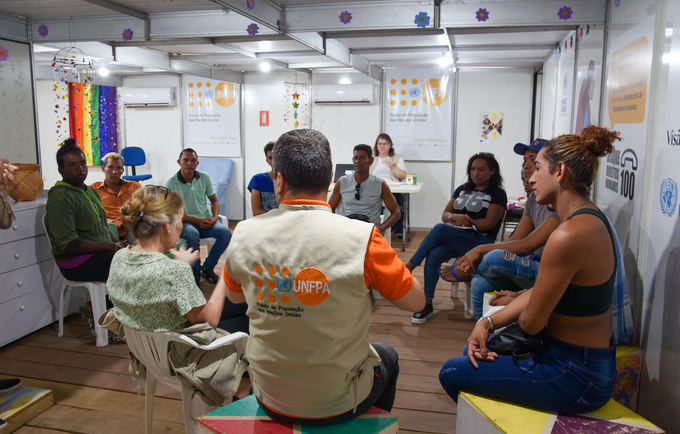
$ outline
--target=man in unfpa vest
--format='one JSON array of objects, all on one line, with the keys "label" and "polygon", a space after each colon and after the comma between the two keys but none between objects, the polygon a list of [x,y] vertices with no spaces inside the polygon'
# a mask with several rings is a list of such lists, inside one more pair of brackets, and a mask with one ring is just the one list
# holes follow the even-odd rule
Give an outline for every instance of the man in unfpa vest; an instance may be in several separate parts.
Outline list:
[{"label": "man in unfpa vest", "polygon": [[219,285],[226,285],[228,298],[234,303],[247,302],[251,334],[247,348],[250,376],[259,405],[271,417],[281,421],[306,425],[331,425],[352,419],[374,406],[390,412],[394,400],[399,369],[397,352],[387,344],[367,342],[372,312],[371,287],[402,309],[415,313],[424,307],[425,299],[421,285],[405,268],[402,262],[374,225],[333,214],[326,200],[332,173],[331,151],[328,141],[320,132],[308,128],[285,133],[278,139],[273,152],[274,188],[280,208],[239,223],[228,249],[224,273]]}]

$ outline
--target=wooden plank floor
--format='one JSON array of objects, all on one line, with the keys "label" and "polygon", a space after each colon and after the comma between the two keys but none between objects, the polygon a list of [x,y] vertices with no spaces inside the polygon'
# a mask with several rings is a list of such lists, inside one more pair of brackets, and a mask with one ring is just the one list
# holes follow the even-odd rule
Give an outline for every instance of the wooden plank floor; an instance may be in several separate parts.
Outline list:
[{"label": "wooden plank floor", "polygon": [[[128,350],[126,345],[111,345],[98,349],[88,336],[78,314],[66,318],[63,338],[57,338],[57,322],[0,349],[0,378],[18,377],[23,379],[25,385],[53,389],[55,405],[18,430],[17,434],[57,434],[62,433],[105,434],[123,433],[128,434],[144,433],[144,396],[137,395],[128,373]],[[455,433],[456,405],[445,393],[438,381],[439,368],[451,357],[460,355],[475,321],[464,319],[462,301],[450,299],[450,285],[440,280],[435,296],[435,313],[425,325],[411,325],[411,314],[400,310],[384,299],[378,300],[378,309],[374,314],[369,333],[371,341],[388,343],[398,351],[400,358],[400,374],[393,413],[399,417],[400,433]],[[181,394],[159,384],[156,393],[153,432],[169,434],[184,432],[181,398]],[[400,258],[405,261],[410,258],[427,232],[414,232],[405,252],[401,252],[401,242],[392,241]],[[201,288],[206,295],[210,294],[213,285],[203,282]],[[422,281],[422,266],[413,272]]]}]

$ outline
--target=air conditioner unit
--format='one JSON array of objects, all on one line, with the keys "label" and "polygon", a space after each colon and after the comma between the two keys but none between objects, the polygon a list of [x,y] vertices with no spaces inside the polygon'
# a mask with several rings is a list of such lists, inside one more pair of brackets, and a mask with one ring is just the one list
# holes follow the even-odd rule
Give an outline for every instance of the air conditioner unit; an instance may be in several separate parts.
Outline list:
[{"label": "air conditioner unit", "polygon": [[320,84],[312,87],[312,95],[314,104],[375,104],[375,98],[374,85],[370,84]]},{"label": "air conditioner unit", "polygon": [[171,87],[169,88],[118,88],[121,101],[124,106],[132,106],[145,107],[152,106],[173,107],[178,105],[178,92],[176,87]]}]

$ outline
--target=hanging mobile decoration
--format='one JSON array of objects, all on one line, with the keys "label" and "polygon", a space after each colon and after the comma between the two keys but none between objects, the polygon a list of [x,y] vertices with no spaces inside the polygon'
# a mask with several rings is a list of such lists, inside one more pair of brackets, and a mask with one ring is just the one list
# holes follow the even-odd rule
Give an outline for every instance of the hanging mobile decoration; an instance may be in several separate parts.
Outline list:
[{"label": "hanging mobile decoration", "polygon": [[53,78],[55,82],[74,83],[94,83],[95,71],[93,63],[89,57],[81,50],[75,47],[67,47],[59,50],[54,56],[52,65],[53,71]]},{"label": "hanging mobile decoration", "polygon": [[297,75],[296,73],[294,82],[285,82],[284,117],[284,122],[297,128],[299,127],[306,128],[308,127],[308,83],[304,82],[304,83],[297,82]]},{"label": "hanging mobile decoration", "polygon": [[5,61],[7,60],[9,56],[8,52],[4,47],[0,46],[0,61]]},{"label": "hanging mobile decoration", "polygon": [[577,28],[577,37],[579,42],[581,42],[582,41],[583,33],[582,27],[581,26],[578,30]]}]

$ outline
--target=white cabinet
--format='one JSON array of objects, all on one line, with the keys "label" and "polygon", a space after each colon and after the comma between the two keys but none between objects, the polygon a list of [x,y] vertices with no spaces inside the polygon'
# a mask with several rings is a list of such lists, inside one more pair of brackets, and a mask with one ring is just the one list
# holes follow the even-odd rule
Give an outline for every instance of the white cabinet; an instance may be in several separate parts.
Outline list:
[{"label": "white cabinet", "polygon": [[[59,299],[62,281],[62,276],[53,259],[42,224],[47,196],[46,190],[36,201],[20,202],[11,205],[16,217],[11,228],[0,231],[0,347],[58,320]],[[76,307],[67,310],[67,314],[74,312]],[[64,306],[70,306],[67,299]]]}]

